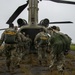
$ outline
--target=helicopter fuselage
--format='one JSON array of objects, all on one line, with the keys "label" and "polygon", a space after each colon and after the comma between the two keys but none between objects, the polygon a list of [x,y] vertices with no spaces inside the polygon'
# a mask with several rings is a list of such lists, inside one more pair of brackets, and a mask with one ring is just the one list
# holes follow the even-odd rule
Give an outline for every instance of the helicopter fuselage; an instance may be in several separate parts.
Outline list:
[{"label": "helicopter fuselage", "polygon": [[25,32],[26,35],[30,35],[28,36],[30,37],[32,41],[31,48],[30,50],[33,50],[31,51],[35,50],[34,45],[34,39],[36,35],[36,34],[40,32],[40,29],[44,28],[43,29],[45,28],[43,26],[39,26],[38,23],[38,9],[39,11],[38,6],[38,0],[29,0],[29,4],[28,13],[28,24],[24,26],[21,27],[20,30],[21,33]]}]

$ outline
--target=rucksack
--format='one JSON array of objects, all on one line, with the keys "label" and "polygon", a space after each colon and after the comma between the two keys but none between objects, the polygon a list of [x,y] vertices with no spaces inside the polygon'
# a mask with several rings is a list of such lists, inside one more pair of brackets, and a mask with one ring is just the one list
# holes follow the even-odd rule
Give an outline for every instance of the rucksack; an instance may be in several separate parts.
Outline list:
[{"label": "rucksack", "polygon": [[58,53],[63,52],[61,51],[65,52],[68,48],[69,46],[70,48],[70,42],[71,42],[70,38],[68,38],[65,34],[61,33],[57,33],[55,31],[51,38],[51,41],[50,41],[53,46],[55,46],[56,49],[57,47],[56,51],[57,49],[56,53],[58,50]]},{"label": "rucksack", "polygon": [[50,39],[51,46],[52,46],[54,50],[53,50],[55,54],[60,54],[60,53],[65,51],[66,49],[66,44],[64,40],[59,33],[54,32],[52,36],[51,37],[51,41]]},{"label": "rucksack", "polygon": [[67,34],[63,34],[65,35],[60,35],[63,39],[66,44],[66,50],[69,50],[70,49],[71,39]]},{"label": "rucksack", "polygon": [[17,33],[14,29],[10,29],[10,28],[6,30],[5,29],[4,35],[5,33],[5,43],[9,44],[13,44],[16,43],[16,37]]}]

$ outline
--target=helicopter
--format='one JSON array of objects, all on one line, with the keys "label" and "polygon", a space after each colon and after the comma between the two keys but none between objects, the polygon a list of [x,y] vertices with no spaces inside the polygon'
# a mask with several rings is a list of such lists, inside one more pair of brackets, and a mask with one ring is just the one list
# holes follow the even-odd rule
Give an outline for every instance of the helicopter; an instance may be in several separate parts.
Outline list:
[{"label": "helicopter", "polygon": [[[36,35],[36,34],[40,32],[40,29],[44,29],[50,25],[48,24],[54,24],[58,23],[56,24],[63,23],[74,23],[70,21],[56,22],[49,22],[49,19],[46,18],[40,21],[40,23],[38,23],[38,12],[39,8],[38,7],[38,3],[41,1],[45,1],[43,0],[27,0],[27,3],[21,6],[19,6],[13,14],[6,23],[6,24],[10,24],[9,25],[13,23],[13,22],[24,9],[29,5],[28,10],[28,24],[27,21],[24,19],[19,18],[17,21],[18,25],[18,26],[20,29],[19,30],[22,34],[24,31],[26,35],[30,35],[28,36],[32,39],[31,50],[31,51],[35,50],[34,43],[34,39]],[[73,4],[74,6],[75,2],[67,0],[45,0],[47,1],[51,1],[59,3]],[[1,29],[0,30],[4,30],[5,28]]]}]

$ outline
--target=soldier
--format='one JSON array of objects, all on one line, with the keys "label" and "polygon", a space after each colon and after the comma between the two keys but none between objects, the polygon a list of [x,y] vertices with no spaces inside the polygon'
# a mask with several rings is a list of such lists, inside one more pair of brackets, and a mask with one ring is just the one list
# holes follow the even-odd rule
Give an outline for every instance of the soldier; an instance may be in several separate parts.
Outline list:
[{"label": "soldier", "polygon": [[24,35],[20,38],[22,38],[23,46],[23,58],[25,58],[25,56],[29,54],[30,45],[31,43],[31,38],[30,40],[29,35],[25,35],[25,33],[24,31],[22,35]]},{"label": "soldier", "polygon": [[22,60],[23,59],[26,52],[25,46],[26,40],[27,39],[25,35],[24,36],[25,32],[23,32],[23,34],[20,32],[17,33],[18,36],[17,41],[18,39],[17,49],[18,57],[18,61],[17,66],[20,67],[20,64]]},{"label": "soldier", "polygon": [[49,41],[49,37],[45,30],[43,29],[41,29],[41,32],[37,34],[34,40],[34,41],[36,45],[35,45],[38,51],[38,59],[40,64],[42,64],[43,59],[47,64],[47,52],[46,52],[48,49]]},{"label": "soldier", "polygon": [[18,27],[16,26],[14,26],[14,28],[16,32],[16,42],[17,42],[15,46],[16,46],[16,50],[12,52],[11,61],[12,59],[12,66],[20,68],[18,67],[20,67],[20,63],[22,56],[22,51],[21,53],[22,49],[20,48],[22,43],[21,40],[21,36],[19,30],[18,32]]},{"label": "soldier", "polygon": [[[71,40],[72,40],[70,36],[68,34],[64,34],[60,32],[58,33],[63,34],[61,35],[64,40],[63,41],[66,46],[66,50],[64,50],[64,53],[65,55],[68,54],[69,50],[70,50]],[[57,25],[56,27],[56,30],[59,31],[60,31],[60,29]]]},{"label": "soldier", "polygon": [[58,31],[60,31],[59,28],[58,28],[55,26],[51,27],[50,29],[51,33],[50,31],[51,35],[51,39],[50,42],[52,47],[51,56],[51,60],[49,68],[51,68],[54,64],[55,63],[56,63],[58,71],[63,71],[63,69],[65,61],[64,58],[65,60],[64,51],[65,49],[66,51],[66,42],[64,40],[66,39],[62,37],[66,36],[62,33]]},{"label": "soldier", "polygon": [[10,27],[4,31],[1,36],[1,40],[0,45],[1,46],[3,42],[5,42],[4,47],[4,51],[6,59],[6,64],[9,71],[10,71],[14,68],[11,68],[11,64],[12,60],[11,62],[12,58],[13,54],[12,56],[13,51],[17,51],[15,50],[16,48],[16,42],[17,44],[16,39],[16,31],[14,29],[14,25],[12,24],[8,26]]},{"label": "soldier", "polygon": [[19,50],[22,54],[23,52],[24,48],[23,50],[24,46],[24,43],[22,42],[26,40],[26,37],[20,32],[18,32],[18,40],[19,38],[18,42],[20,42],[18,44]]}]

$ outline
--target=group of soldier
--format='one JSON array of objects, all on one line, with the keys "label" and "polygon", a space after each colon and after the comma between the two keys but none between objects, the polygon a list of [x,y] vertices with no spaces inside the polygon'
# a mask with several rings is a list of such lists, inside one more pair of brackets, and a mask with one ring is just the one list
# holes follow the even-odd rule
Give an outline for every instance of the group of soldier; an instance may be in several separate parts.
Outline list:
[{"label": "group of soldier", "polygon": [[38,59],[40,64],[42,64],[42,60],[43,61],[47,62],[48,55],[49,53],[50,59],[50,63],[49,68],[51,69],[55,64],[56,66],[58,71],[63,71],[64,69],[65,59],[65,55],[68,54],[68,53],[70,49],[71,39],[68,35],[61,32],[60,33],[60,28],[57,26],[51,26],[53,27],[49,27],[49,28],[45,30],[41,30],[41,32],[37,34],[34,40],[34,41],[36,44],[36,45],[38,52]]},{"label": "group of soldier", "polygon": [[[69,52],[67,51],[70,50],[71,38],[67,35],[64,34],[60,32],[60,28],[55,26],[52,26],[45,30],[46,29],[40,29],[40,32],[37,34],[36,35],[34,41],[35,49],[37,50],[38,58],[39,63],[42,64],[42,61],[45,61],[47,64],[48,53],[50,56],[50,60],[51,58],[49,68],[52,68],[55,64],[57,65],[57,69],[60,71],[63,71],[64,64],[65,60],[64,61],[65,57],[65,52]],[[0,47],[4,41],[5,42],[4,47],[4,51],[6,59],[6,64],[9,71],[13,70],[15,66],[18,66],[18,68],[21,62],[23,58],[24,60],[25,55],[28,55],[30,50],[30,46],[32,41],[29,37],[29,35],[25,35],[25,32],[21,33],[21,31],[20,33],[16,25],[15,27],[11,26],[11,28],[9,25],[9,28],[5,30],[2,34],[0,42]],[[7,43],[5,39],[6,38],[6,34],[5,33],[9,30],[11,30],[14,29],[16,33],[15,36],[16,34],[16,38],[15,43]],[[62,36],[64,36],[69,40],[67,44],[66,42],[67,42],[64,37]],[[59,36],[61,35],[62,37]],[[64,39],[62,39],[63,37]]]}]

